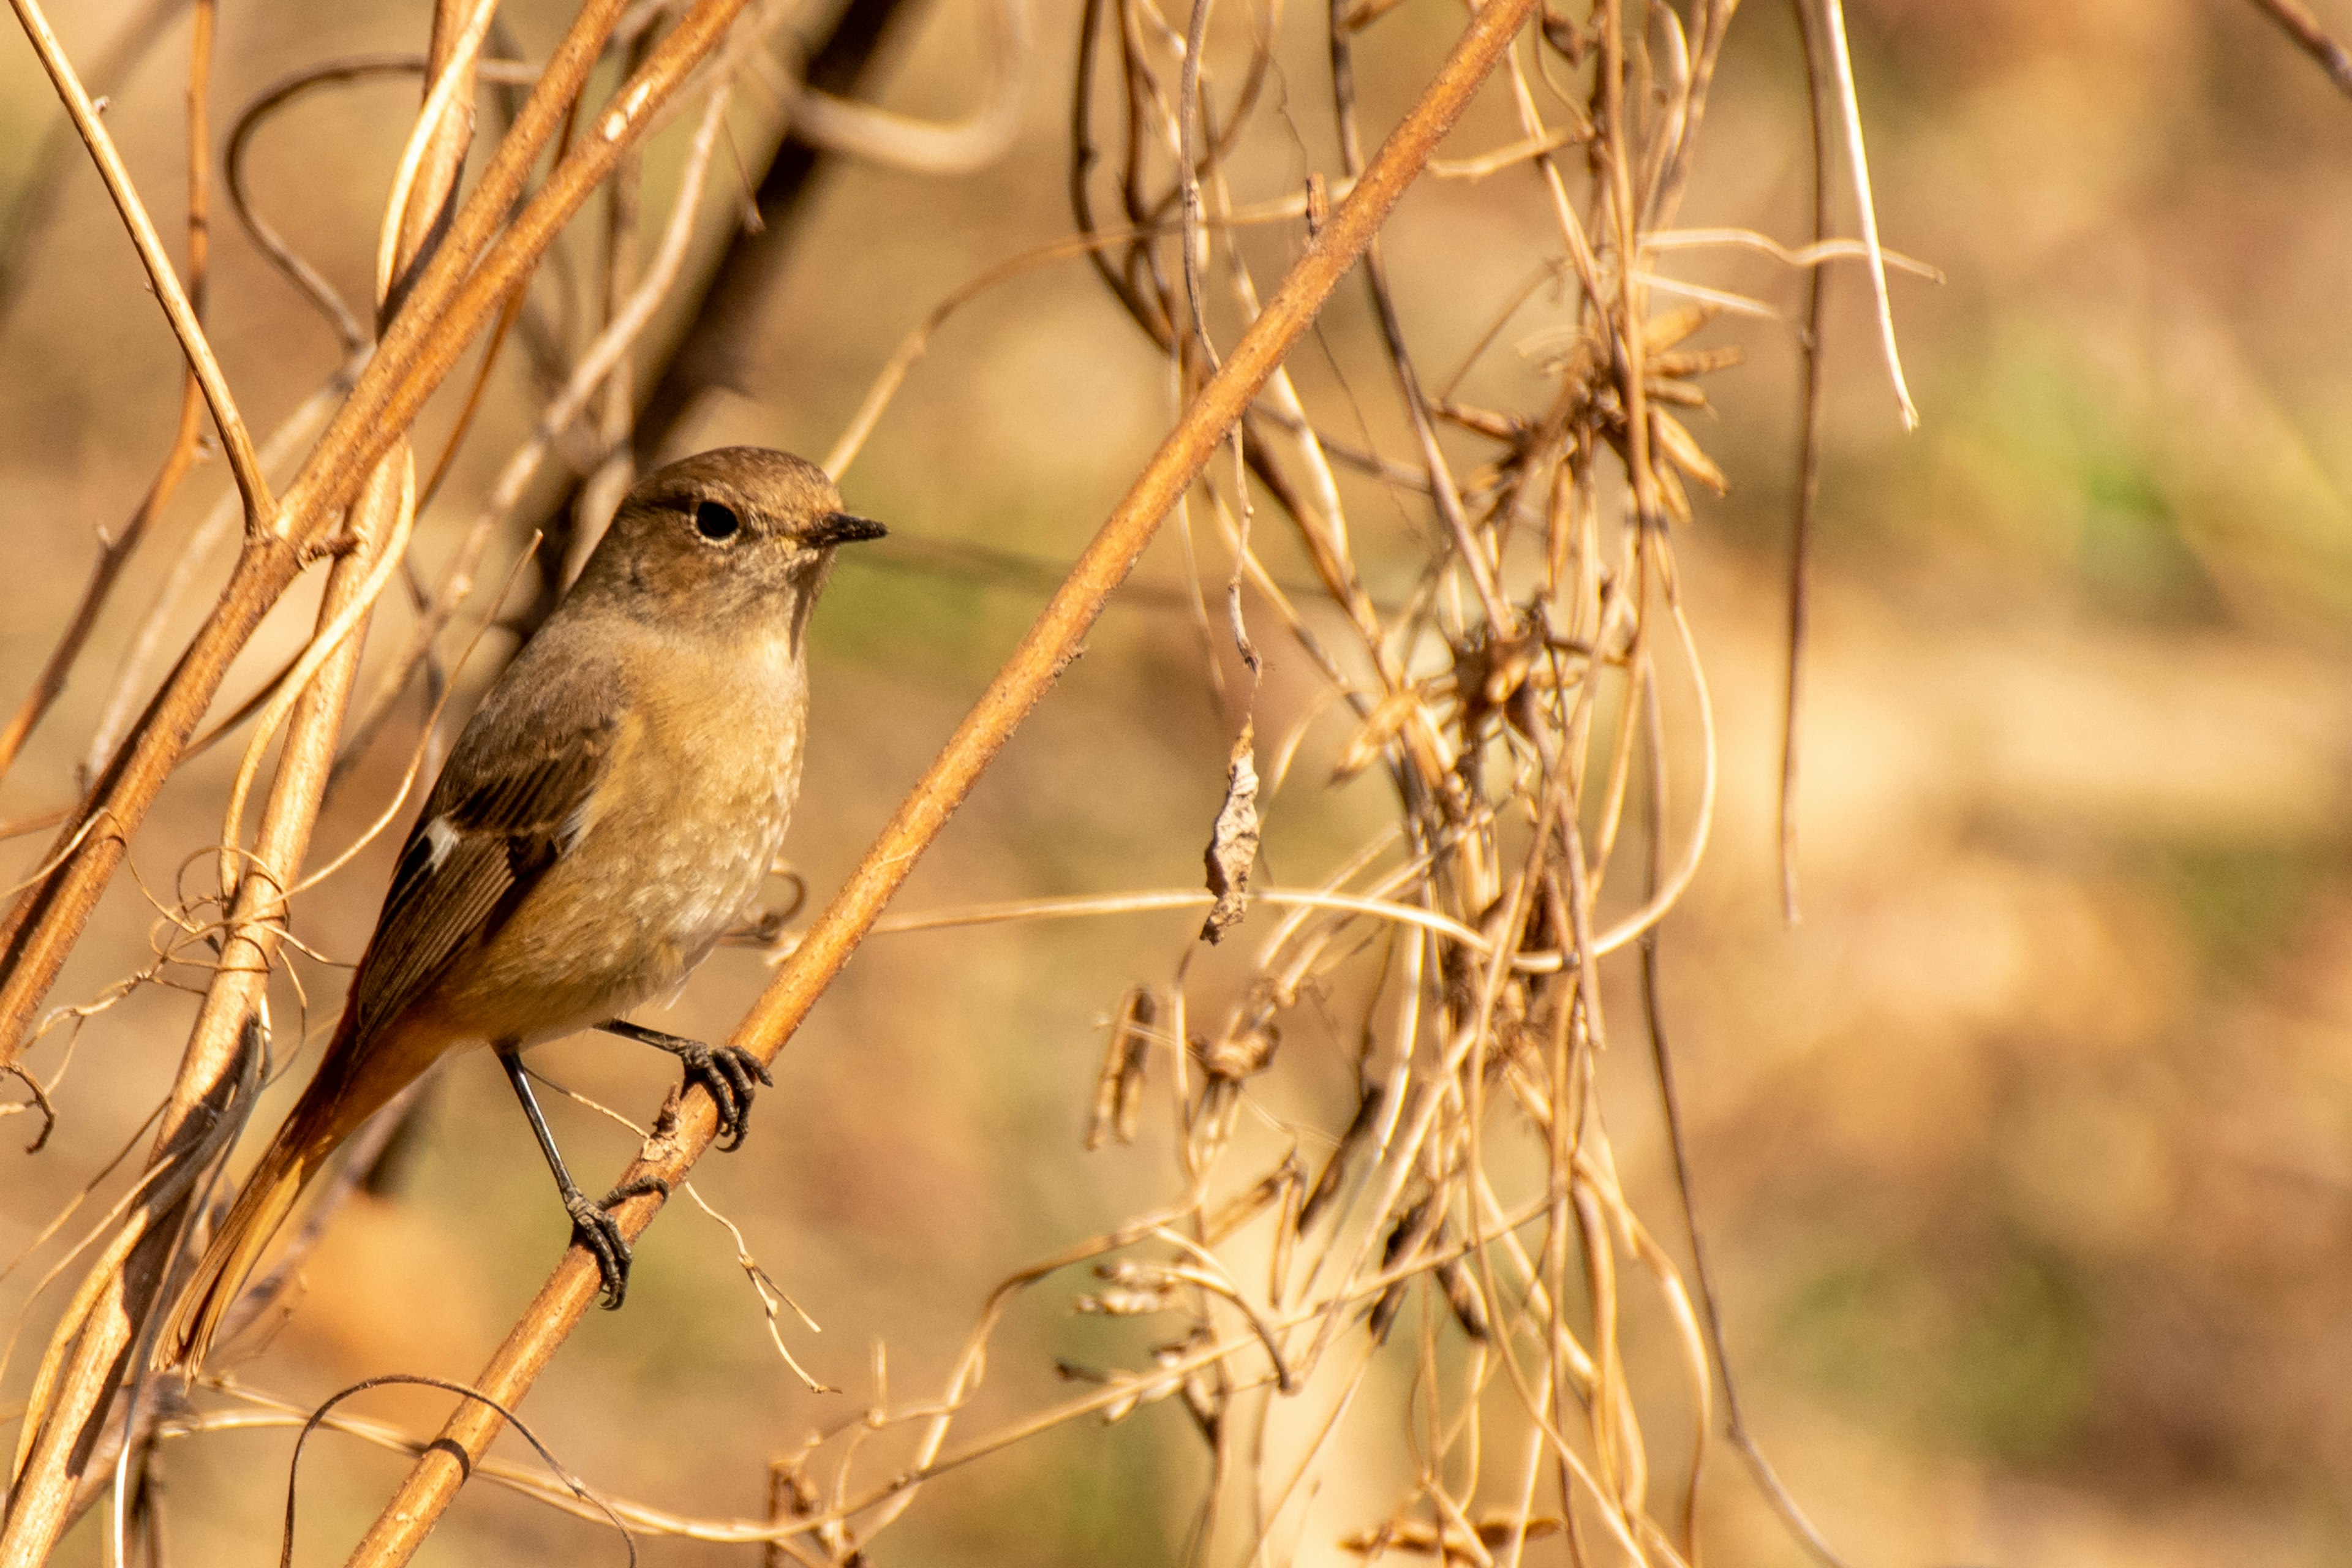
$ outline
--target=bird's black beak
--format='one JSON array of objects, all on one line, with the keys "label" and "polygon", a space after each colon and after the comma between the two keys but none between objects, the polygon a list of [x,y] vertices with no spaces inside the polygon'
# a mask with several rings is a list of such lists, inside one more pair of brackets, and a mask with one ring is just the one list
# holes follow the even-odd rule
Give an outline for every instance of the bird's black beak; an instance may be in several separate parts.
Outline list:
[{"label": "bird's black beak", "polygon": [[826,515],[801,537],[801,542],[808,546],[827,547],[850,542],[874,540],[885,537],[887,531],[881,523],[844,512],[835,512]]}]

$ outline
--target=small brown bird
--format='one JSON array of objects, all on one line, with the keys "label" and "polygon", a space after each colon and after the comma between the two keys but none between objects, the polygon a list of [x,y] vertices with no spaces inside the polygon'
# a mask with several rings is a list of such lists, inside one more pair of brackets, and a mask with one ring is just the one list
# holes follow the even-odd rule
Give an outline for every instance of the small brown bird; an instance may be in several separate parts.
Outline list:
[{"label": "small brown bird", "polygon": [[166,1331],[166,1362],[200,1364],[243,1282],[310,1180],[344,1138],[451,1048],[486,1043],[497,1051],[552,1170],[578,1240],[597,1257],[608,1306],[623,1299],[631,1253],[608,1209],[630,1192],[589,1203],[567,1173],[524,1075],[519,1053],[534,1044],[593,1026],[678,1054],[687,1079],[710,1090],[730,1149],[741,1140],[754,1080],[770,1081],[756,1058],[629,1025],[620,1016],[676,988],[743,913],[780,850],[799,784],[806,701],[804,630],[838,544],[883,536],[880,525],[843,512],[834,482],[816,466],[781,452],[738,447],[698,454],[654,472],[632,489],[566,597],[496,682],[460,736],[404,847],[338,1027],[316,1073],[205,1251]]}]

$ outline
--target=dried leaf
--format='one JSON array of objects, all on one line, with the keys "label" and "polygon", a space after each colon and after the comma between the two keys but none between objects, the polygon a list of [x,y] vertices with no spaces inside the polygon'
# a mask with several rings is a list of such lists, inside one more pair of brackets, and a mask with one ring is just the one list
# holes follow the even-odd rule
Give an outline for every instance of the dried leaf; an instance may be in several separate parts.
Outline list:
[{"label": "dried leaf", "polygon": [[1694,520],[1694,514],[1685,488],[1675,468],[1670,465],[1656,466],[1654,470],[1661,506],[1671,521],[1686,528]]},{"label": "dried leaf", "polygon": [[1194,1055],[1211,1079],[1235,1083],[1265,1068],[1280,1041],[1280,1031],[1273,1023],[1260,1020],[1235,1026],[1213,1043],[1197,1036],[1192,1043]]},{"label": "dried leaf", "polygon": [[1680,381],[1652,378],[1645,382],[1646,394],[1654,404],[1664,404],[1685,407],[1705,408],[1709,405],[1709,399],[1702,389]]},{"label": "dried leaf", "polygon": [[1527,426],[1524,421],[1502,414],[1450,402],[1440,402],[1434,405],[1434,412],[1441,417],[1463,428],[1501,442],[1516,445],[1526,434]]},{"label": "dried leaf", "polygon": [[1531,1517],[1522,1525],[1516,1516],[1492,1515],[1474,1525],[1475,1538],[1450,1522],[1443,1530],[1427,1521],[1393,1521],[1375,1531],[1360,1531],[1340,1541],[1341,1549],[1363,1557],[1387,1552],[1443,1558],[1447,1563],[1491,1562],[1492,1549],[1508,1546],[1523,1534],[1528,1540],[1558,1533],[1563,1528],[1559,1519],[1549,1517]]},{"label": "dried leaf", "polygon": [[[1074,1310],[1084,1314],[1125,1317],[1147,1315],[1174,1309],[1182,1304],[1183,1282],[1166,1269],[1132,1258],[1118,1258],[1097,1265],[1094,1272],[1108,1287],[1096,1294],[1077,1298]],[[1174,1358],[1161,1357],[1163,1363]]]},{"label": "dried leaf", "polygon": [[1213,945],[1244,917],[1249,877],[1258,851],[1261,834],[1257,808],[1258,780],[1254,763],[1254,723],[1246,720],[1231,752],[1227,789],[1204,857],[1208,889],[1217,899],[1202,927],[1202,937]]},{"label": "dried leaf", "polygon": [[1744,348],[1732,344],[1706,349],[1675,351],[1655,353],[1645,362],[1645,370],[1655,375],[1666,377],[1691,377],[1738,365],[1745,362]]},{"label": "dried leaf", "polygon": [[1217,1246],[1298,1184],[1304,1177],[1294,1152],[1244,1193],[1228,1201],[1203,1223],[1202,1239],[1205,1245]]},{"label": "dried leaf", "polygon": [[1142,1289],[1111,1289],[1091,1295],[1078,1297],[1074,1309],[1083,1314],[1121,1317],[1147,1315],[1165,1310],[1173,1305],[1172,1290],[1164,1287]]},{"label": "dried leaf", "polygon": [[[1420,1252],[1442,1223],[1443,1210],[1433,1194],[1426,1195],[1398,1217],[1391,1229],[1385,1242],[1381,1272],[1391,1272],[1405,1260]],[[1368,1324],[1375,1342],[1383,1342],[1401,1307],[1409,1279],[1400,1279],[1391,1282],[1376,1300],[1368,1317]]]},{"label": "dried leaf", "polygon": [[1483,1342],[1488,1339],[1488,1323],[1482,1295],[1462,1259],[1454,1258],[1438,1267],[1436,1273],[1440,1286],[1459,1324],[1471,1339]]},{"label": "dried leaf", "polygon": [[1580,65],[1588,45],[1581,28],[1565,16],[1557,16],[1547,7],[1542,14],[1539,25],[1544,37],[1572,67]]},{"label": "dried leaf", "polygon": [[1385,1100],[1384,1086],[1376,1082],[1365,1087],[1354,1116],[1342,1134],[1297,1215],[1295,1227],[1300,1234],[1308,1229],[1337,1194],[1353,1153],[1362,1145],[1375,1125]]},{"label": "dried leaf", "polygon": [[1150,1033],[1157,1021],[1157,1002],[1150,989],[1139,986],[1130,990],[1109,1033],[1085,1142],[1085,1148],[1093,1152],[1113,1137],[1122,1143],[1132,1143],[1138,1127]]},{"label": "dried leaf", "polygon": [[1672,416],[1660,409],[1652,410],[1652,426],[1658,446],[1675,465],[1720,496],[1727,490],[1727,480],[1720,468],[1706,456],[1688,429]]},{"label": "dried leaf", "polygon": [[1643,328],[1644,346],[1648,353],[1654,354],[1670,349],[1696,333],[1721,313],[1722,306],[1712,302],[1696,302],[1650,319]]},{"label": "dried leaf", "polygon": [[1353,777],[1371,763],[1409,722],[1421,700],[1418,691],[1408,687],[1385,697],[1363,721],[1342,751],[1332,771],[1332,782],[1338,784]]},{"label": "dried leaf", "polygon": [[1486,649],[1486,668],[1481,694],[1486,706],[1498,708],[1507,703],[1527,679],[1536,656],[1542,647],[1539,637],[1531,634],[1492,645]]}]

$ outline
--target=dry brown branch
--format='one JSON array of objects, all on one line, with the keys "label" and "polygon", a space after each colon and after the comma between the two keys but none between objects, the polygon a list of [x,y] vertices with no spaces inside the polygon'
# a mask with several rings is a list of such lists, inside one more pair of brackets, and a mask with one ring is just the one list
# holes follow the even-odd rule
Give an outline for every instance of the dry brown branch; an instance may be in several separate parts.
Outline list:
[{"label": "dry brown branch", "polygon": [[[738,384],[745,348],[740,325],[771,292],[805,217],[819,150],[787,129],[783,130],[752,195],[751,209],[704,276],[680,289],[687,326],[667,354],[636,416],[632,440],[635,459],[646,464],[663,453],[679,422],[705,391],[722,384]],[[893,29],[911,10],[911,0],[846,0],[801,74],[802,88],[839,98],[852,95],[871,74]],[[567,495],[546,519],[569,510],[573,500]]]},{"label": "dry brown branch", "polygon": [[[79,777],[86,782],[102,774],[138,715],[139,706],[183,606],[194,593],[202,572],[242,517],[234,488],[220,496],[191,531],[140,623],[140,631],[116,672],[88,744],[83,749]],[[367,351],[363,344],[294,409],[261,446],[264,468],[275,472],[285,470],[317,436],[365,363]]]},{"label": "dry brown branch", "polygon": [[2340,91],[2352,97],[2352,53],[2327,33],[2316,16],[2299,0],[2252,0],[2256,6],[2266,14],[2297,45],[2319,63]]},{"label": "dry brown branch", "polygon": [[[1793,508],[1787,593],[1786,653],[1778,811],[1779,850],[1783,920],[1793,926],[1800,919],[1798,837],[1799,728],[1801,710],[1803,658],[1808,637],[1812,536],[1819,491],[1822,419],[1827,390],[1822,343],[1828,280],[1826,269],[1815,267],[1811,273],[1801,343],[1804,374],[1797,490]],[[1823,47],[1815,14],[1800,0],[1796,7],[1803,43],[1811,129],[1812,228],[1816,246],[1822,242],[1830,223],[1828,169],[1832,140],[1832,110],[1825,92]]]},{"label": "dry brown branch", "polygon": [[[420,1374],[389,1374],[363,1380],[339,1391],[309,1414],[300,1425],[289,1466],[288,1486],[279,1556],[280,1568],[290,1568],[293,1561],[299,1462],[303,1447],[311,1434],[331,1424],[334,1406],[359,1394],[385,1386],[426,1386],[494,1405],[476,1391],[441,1378]],[[635,1542],[619,1516],[560,1461],[530,1427],[509,1411],[499,1412],[580,1501],[588,1506],[624,1537],[629,1568],[635,1568],[637,1557]]]},{"label": "dry brown branch", "polygon": [[[1358,256],[1527,17],[1532,0],[1492,0],[1475,16],[1425,93],[1381,149],[1350,194],[1191,405],[968,718],[900,807],[759,1005],[736,1031],[734,1042],[772,1061],[996,751],[1057,677],[1086,631],[1175,503]],[[469,1405],[457,1414],[353,1553],[354,1564],[405,1562],[461,1486],[465,1467],[452,1454],[478,1458],[498,1429],[498,1421]],[[562,1264],[474,1386],[508,1405],[518,1401],[595,1298],[594,1266],[584,1251],[573,1250]],[[675,1185],[712,1141],[716,1129],[708,1096],[688,1094],[673,1128],[649,1142],[625,1180],[653,1175]],[[647,1194],[618,1211],[625,1236],[634,1241],[659,1210],[660,1201]]]}]

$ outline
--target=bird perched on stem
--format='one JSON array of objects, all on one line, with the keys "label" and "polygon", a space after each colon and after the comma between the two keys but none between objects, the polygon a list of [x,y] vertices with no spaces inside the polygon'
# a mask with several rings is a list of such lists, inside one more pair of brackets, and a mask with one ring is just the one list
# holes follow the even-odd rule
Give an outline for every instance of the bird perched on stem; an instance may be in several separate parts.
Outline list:
[{"label": "bird perched on stem", "polygon": [[631,1253],[610,1211],[632,1188],[590,1203],[568,1174],[525,1076],[520,1054],[531,1045],[590,1027],[620,1034],[679,1055],[686,1078],[711,1092],[730,1149],[740,1142],[755,1080],[770,1081],[757,1057],[635,1026],[621,1016],[677,987],[749,906],[781,847],[799,784],[806,706],[804,629],[839,544],[883,536],[880,525],[844,512],[834,483],[818,467],[781,452],[734,447],[696,455],[650,474],[630,492],[566,597],[496,682],[460,736],[404,847],[338,1027],[317,1071],[210,1242],[166,1329],[165,1363],[199,1365],[247,1276],[310,1182],[345,1137],[450,1049],[486,1043],[497,1052],[552,1170],[578,1242],[596,1257],[609,1307],[624,1298]]}]

